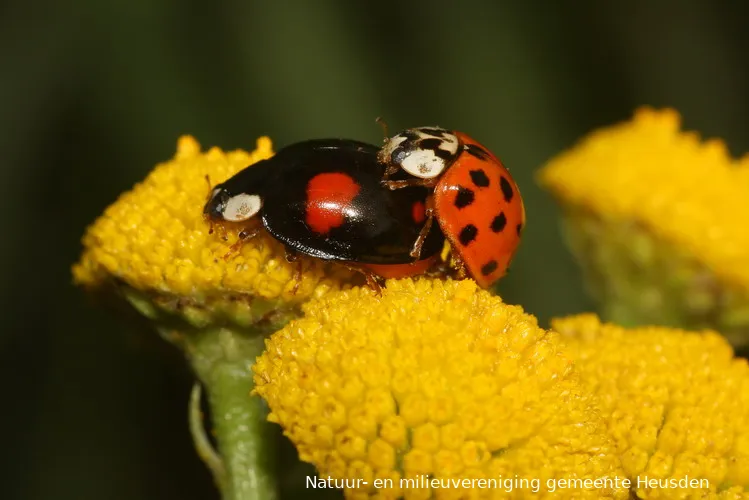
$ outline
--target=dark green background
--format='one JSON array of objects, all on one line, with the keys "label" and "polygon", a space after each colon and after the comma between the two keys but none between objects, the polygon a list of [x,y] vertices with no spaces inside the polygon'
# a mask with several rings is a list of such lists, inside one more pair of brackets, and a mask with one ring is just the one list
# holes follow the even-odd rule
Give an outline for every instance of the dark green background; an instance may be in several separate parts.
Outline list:
[{"label": "dark green background", "polygon": [[393,129],[434,124],[466,131],[495,151],[511,168],[526,198],[528,222],[526,237],[511,274],[500,286],[505,300],[522,305],[545,321],[551,316],[589,309],[575,267],[558,236],[555,206],[532,182],[533,170],[590,129],[628,118],[637,105],[675,106],[683,113],[687,127],[726,138],[735,154],[749,149],[749,89],[747,12],[740,2],[637,0],[528,1],[320,0],[316,1],[76,0],[65,2],[16,0],[0,4],[0,175],[2,328],[0,332],[0,376],[2,381],[0,499],[179,499],[216,498],[209,477],[192,453],[185,422],[185,407],[191,379],[179,355],[151,334],[120,325],[117,319],[89,305],[83,293],[71,286],[69,267],[78,256],[83,229],[121,192],[145,176],[155,163],[172,157],[178,135],[191,132],[206,146],[253,148],[255,137],[268,133],[278,146],[313,137],[341,136],[376,142],[382,138],[374,117],[383,115]]}]

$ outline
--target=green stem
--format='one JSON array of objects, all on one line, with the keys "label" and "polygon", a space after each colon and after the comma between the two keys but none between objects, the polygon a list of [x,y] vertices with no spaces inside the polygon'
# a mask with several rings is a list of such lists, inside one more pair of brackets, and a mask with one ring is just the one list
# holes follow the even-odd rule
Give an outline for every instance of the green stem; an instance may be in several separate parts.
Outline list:
[{"label": "green stem", "polygon": [[271,424],[266,421],[267,412],[260,397],[250,395],[253,385],[252,365],[264,347],[263,336],[245,334],[224,328],[190,333],[184,340],[189,361],[206,390],[222,465],[218,470],[214,460],[207,464],[213,472],[223,500],[273,500],[277,498],[274,439],[275,433]]},{"label": "green stem", "polygon": [[653,324],[683,328],[689,330],[713,329],[722,333],[735,348],[749,348],[749,296],[746,291],[718,276],[686,249],[651,232],[651,230],[635,221],[623,219],[603,219],[585,210],[572,208],[566,215],[564,221],[565,235],[572,252],[580,264],[591,296],[597,300],[602,319],[628,327]]}]

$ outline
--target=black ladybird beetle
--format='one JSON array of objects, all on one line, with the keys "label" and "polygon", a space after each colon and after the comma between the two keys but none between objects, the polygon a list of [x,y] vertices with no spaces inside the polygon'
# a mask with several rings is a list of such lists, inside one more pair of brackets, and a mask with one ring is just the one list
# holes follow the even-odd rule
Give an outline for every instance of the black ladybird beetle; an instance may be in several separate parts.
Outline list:
[{"label": "black ladybird beetle", "polygon": [[249,166],[225,182],[213,188],[203,214],[211,223],[241,224],[240,240],[252,237],[262,228],[286,246],[290,261],[298,253],[325,260],[339,261],[364,273],[371,286],[377,287],[373,277],[392,278],[423,274],[435,263],[444,244],[444,237],[437,227],[425,236],[419,259],[409,255],[426,219],[425,202],[430,191],[422,186],[390,191],[381,185],[383,170],[377,159],[378,147],[357,141],[340,139],[320,139],[296,143],[280,150],[271,158]]}]

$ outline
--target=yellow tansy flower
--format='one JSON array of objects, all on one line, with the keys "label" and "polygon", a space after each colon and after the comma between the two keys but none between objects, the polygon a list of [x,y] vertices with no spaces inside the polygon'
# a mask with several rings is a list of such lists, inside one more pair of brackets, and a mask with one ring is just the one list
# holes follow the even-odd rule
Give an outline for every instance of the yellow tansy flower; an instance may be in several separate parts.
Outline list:
[{"label": "yellow tansy flower", "polygon": [[[613,324],[602,324],[596,316],[589,314],[554,320],[551,326],[564,336],[586,388],[597,395],[599,404],[633,487],[642,498],[749,498],[749,366],[744,358],[734,358],[732,349],[720,335],[711,331],[696,333],[660,327],[645,327],[629,330]],[[704,479],[708,482],[681,489],[670,488],[667,480],[679,481],[685,478]]]},{"label": "yellow tansy flower", "polygon": [[237,230],[229,231],[225,242],[219,230],[209,235],[209,224],[203,219],[202,211],[210,189],[205,177],[215,186],[249,165],[273,155],[271,141],[266,137],[258,139],[256,150],[250,153],[241,150],[225,152],[215,147],[203,152],[194,138],[186,136],[179,139],[174,159],[157,166],[144,181],[119,197],[87,231],[83,239],[84,251],[79,263],[73,268],[75,282],[93,288],[113,282],[128,286],[128,297],[145,313],[153,315],[152,304],[180,313],[197,323],[209,321],[204,312],[208,307],[214,316],[223,316],[244,323],[251,323],[286,305],[295,305],[341,285],[333,276],[351,277],[351,273],[313,259],[303,259],[304,272],[299,286],[294,280],[296,265],[287,262],[281,245],[263,232],[243,245],[237,254],[225,259],[230,247],[237,239]]},{"label": "yellow tansy flower", "polygon": [[631,121],[595,131],[569,150],[552,159],[540,173],[539,180],[557,199],[565,210],[567,236],[573,251],[581,263],[592,292],[602,303],[605,319],[627,324],[664,324],[694,328],[713,327],[727,335],[737,344],[745,340],[749,328],[749,232],[745,230],[749,217],[749,156],[739,161],[731,158],[724,143],[718,140],[701,141],[696,133],[680,131],[680,120],[676,111],[642,108]]},{"label": "yellow tansy flower", "polygon": [[[263,335],[276,330],[300,313],[300,303],[364,279],[341,266],[307,258],[291,264],[286,261],[283,246],[264,232],[244,243],[236,254],[224,259],[238,238],[239,228],[209,232],[210,226],[203,218],[203,209],[211,189],[205,177],[215,186],[249,165],[274,155],[269,138],[259,138],[254,152],[223,151],[215,147],[203,152],[194,138],[186,136],[179,139],[175,156],[155,169],[130,191],[123,194],[88,228],[83,239],[84,252],[73,270],[75,282],[97,292],[116,292],[147,317],[162,336],[182,349],[205,390],[214,417],[212,433],[220,450],[214,450],[202,427],[199,396],[192,397],[191,428],[198,453],[212,472],[224,498],[275,498],[277,488],[273,463],[267,457],[274,453],[275,442],[267,427],[265,408],[259,399],[248,397],[253,385],[250,366],[263,347]],[[304,267],[299,283],[296,279],[299,262]]]},{"label": "yellow tansy flower", "polygon": [[[306,314],[266,340],[266,351],[254,364],[256,390],[269,403],[271,420],[279,423],[298,449],[301,459],[315,464],[322,479],[349,480],[344,491],[348,498],[526,498],[530,497],[589,498],[628,498],[626,488],[554,489],[547,481],[554,479],[625,477],[599,414],[577,380],[557,334],[540,329],[534,317],[481,289],[472,281],[389,280],[381,298],[368,289],[357,288],[332,294],[303,306]],[[492,480],[496,483],[474,483],[466,485],[463,480]]]}]

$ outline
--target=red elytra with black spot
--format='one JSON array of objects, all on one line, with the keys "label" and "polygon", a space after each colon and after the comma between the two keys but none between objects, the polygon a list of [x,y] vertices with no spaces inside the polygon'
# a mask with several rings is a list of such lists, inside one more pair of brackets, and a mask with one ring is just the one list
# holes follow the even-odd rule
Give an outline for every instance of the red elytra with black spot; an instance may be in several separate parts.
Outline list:
[{"label": "red elytra with black spot", "polygon": [[[406,130],[388,140],[378,156],[387,167],[383,182],[396,191],[407,186],[422,185],[434,188],[432,197],[428,202],[432,207],[431,216],[437,219],[439,225],[465,269],[481,287],[488,288],[504,275],[519,245],[525,222],[524,205],[518,187],[507,169],[494,154],[466,134],[433,127]],[[413,175],[409,180],[391,180],[390,176],[402,169]],[[418,241],[414,248],[416,255],[420,250]],[[424,225],[425,230],[430,230],[429,224]]]},{"label": "red elytra with black spot", "polygon": [[[466,148],[441,177],[434,190],[434,206],[440,226],[472,277],[483,287],[489,287],[504,275],[518,247],[525,222],[524,206],[518,187],[501,161],[479,143],[462,133],[454,133]],[[473,200],[466,204],[469,198]]]}]

